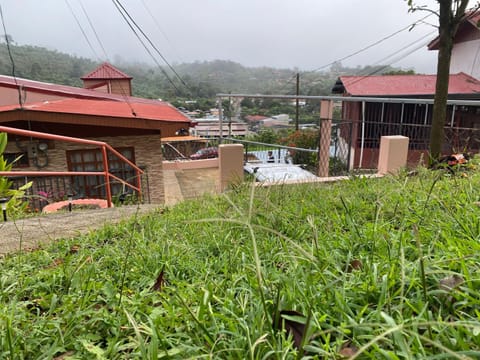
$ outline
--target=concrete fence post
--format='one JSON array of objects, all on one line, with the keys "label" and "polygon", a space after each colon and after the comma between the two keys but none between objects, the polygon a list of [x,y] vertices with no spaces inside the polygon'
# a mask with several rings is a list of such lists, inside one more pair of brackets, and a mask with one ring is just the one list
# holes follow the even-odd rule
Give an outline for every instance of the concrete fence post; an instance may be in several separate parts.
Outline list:
[{"label": "concrete fence post", "polygon": [[407,161],[409,138],[404,136],[397,135],[395,136],[381,136],[378,166],[378,174],[396,174],[399,170],[407,165]]},{"label": "concrete fence post", "polygon": [[219,157],[220,191],[225,191],[229,185],[241,183],[243,180],[243,170],[244,148],[242,144],[223,144],[219,146]]},{"label": "concrete fence post", "polygon": [[331,135],[333,112],[333,100],[321,100],[320,107],[320,138],[319,142],[318,163],[318,177],[328,177],[329,173],[330,145],[331,139]]}]

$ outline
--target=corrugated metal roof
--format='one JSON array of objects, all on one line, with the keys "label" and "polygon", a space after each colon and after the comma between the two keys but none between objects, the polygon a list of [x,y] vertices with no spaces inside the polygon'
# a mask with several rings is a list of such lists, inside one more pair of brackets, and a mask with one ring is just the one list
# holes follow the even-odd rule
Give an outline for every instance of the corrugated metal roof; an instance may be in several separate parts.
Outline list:
[{"label": "corrugated metal roof", "polygon": [[105,93],[100,91],[64,85],[55,84],[19,78],[14,78],[10,76],[0,75],[0,86],[11,87],[15,88],[20,87],[25,90],[38,92],[41,93],[54,94],[67,97],[114,100],[123,102],[127,100],[140,103],[148,103],[155,104],[159,102],[159,100],[147,99],[122,95]]},{"label": "corrugated metal roof", "polygon": [[90,73],[80,78],[83,80],[99,80],[120,79],[133,79],[131,77],[121,71],[110,64],[106,62],[98,67]]},{"label": "corrugated metal roof", "polygon": [[[65,99],[60,100],[31,103],[27,103],[23,105],[23,110],[43,112],[99,116],[124,118],[131,119],[142,119],[160,121],[182,122],[189,123],[190,119],[184,115],[168,103],[160,102],[156,104],[150,104],[134,102],[124,102],[97,100],[77,99]],[[19,104],[14,105],[0,106],[0,112],[15,110],[19,109]]]},{"label": "corrugated metal roof", "polygon": [[[380,76],[341,76],[340,79],[345,89],[344,93],[353,96],[431,96],[435,94],[436,75],[382,75]],[[450,75],[449,86],[449,94],[476,94],[480,93],[480,81],[464,73]]]}]

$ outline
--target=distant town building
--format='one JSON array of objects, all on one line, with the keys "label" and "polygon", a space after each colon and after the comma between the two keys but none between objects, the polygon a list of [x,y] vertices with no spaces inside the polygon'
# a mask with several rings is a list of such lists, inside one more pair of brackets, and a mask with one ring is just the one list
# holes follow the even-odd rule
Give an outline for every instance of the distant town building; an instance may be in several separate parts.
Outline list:
[{"label": "distant town building", "polygon": [[[202,137],[220,137],[220,123],[219,118],[210,117],[206,118],[195,119],[194,127],[190,130],[192,135]],[[222,137],[245,137],[248,133],[248,125],[243,122],[236,122],[227,120],[223,122],[222,127]]]}]

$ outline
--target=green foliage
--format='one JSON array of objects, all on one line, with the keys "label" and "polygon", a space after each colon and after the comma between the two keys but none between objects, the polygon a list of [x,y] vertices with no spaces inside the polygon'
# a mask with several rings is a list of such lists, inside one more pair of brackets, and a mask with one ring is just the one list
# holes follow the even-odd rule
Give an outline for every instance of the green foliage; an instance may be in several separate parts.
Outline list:
[{"label": "green foliage", "polygon": [[[344,182],[263,188],[244,185],[221,197],[206,197],[124,222],[74,239],[59,241],[38,251],[7,256],[1,259],[0,326],[0,352],[4,358],[147,359],[221,358],[238,359],[288,359],[298,357],[336,359],[347,353],[361,359],[479,358],[480,352],[480,321],[478,311],[480,260],[480,208],[477,203],[480,175],[474,172],[462,177],[420,169],[415,177],[404,174],[377,179],[354,178]],[[281,322],[303,324],[302,342],[280,326],[272,328],[275,315],[281,311],[289,313]]]},{"label": "green foliage", "polygon": [[270,144],[278,144],[279,138],[279,134],[276,132],[272,130],[267,128],[263,128],[257,134],[256,133],[252,139],[253,141]]},{"label": "green foliage", "polygon": [[[197,100],[199,108],[204,111],[215,106],[214,100],[216,93],[237,93],[294,94],[296,90],[293,79],[298,71],[297,69],[276,69],[267,67],[249,68],[234,62],[218,60],[175,65],[176,71],[189,88],[185,87],[166,67],[161,69],[144,63],[127,63],[117,59],[114,65],[132,77],[133,96],[155,99],[161,98],[168,101],[183,100]],[[91,59],[81,58],[35,46],[22,46],[11,44],[12,54],[15,62],[16,76],[24,78],[74,86],[83,86],[80,77],[94,70],[99,64]],[[329,95],[338,76],[346,74],[352,75],[395,70],[390,67],[372,66],[349,68],[337,63],[330,70],[322,72],[307,72],[301,74],[301,93],[309,95]],[[273,115],[284,113],[293,114],[292,107],[288,107],[283,103],[276,101],[262,106],[261,101],[253,101],[254,106],[247,105],[247,113]],[[0,43],[0,74],[11,75],[12,68],[5,43]],[[305,109],[307,115],[314,109]],[[166,78],[165,73],[169,74],[170,80]],[[188,109],[195,110],[193,105]]]},{"label": "green foliage", "polygon": [[382,74],[384,75],[414,75],[415,73],[415,71],[413,70],[392,70],[394,71],[389,71]]},{"label": "green foliage", "polygon": [[[23,212],[26,208],[26,204],[23,200],[23,196],[25,195],[25,191],[33,184],[30,182],[18,189],[12,189],[13,183],[8,178],[4,176],[0,176],[0,198],[9,198],[7,205],[7,210],[12,213]],[[13,163],[8,163],[3,154],[6,148],[8,141],[8,137],[6,133],[0,133],[0,171],[5,172],[11,171]]]},{"label": "green foliage", "polygon": [[[12,56],[15,62],[15,73],[18,77],[73,86],[82,86],[80,76],[92,71],[97,64],[91,60],[84,58],[80,58],[34,46],[22,46],[10,45]],[[6,44],[0,42],[0,74],[8,75],[12,75],[12,65],[8,56]]]},{"label": "green foliage", "polygon": [[[287,137],[280,139],[280,144],[288,146],[301,148],[306,149],[317,149],[319,142],[319,134],[318,130],[301,130],[290,133]],[[293,163],[298,164],[303,164],[307,166],[312,169],[316,167],[317,158],[316,154],[312,153],[308,153],[299,151],[290,151],[293,159]]]}]

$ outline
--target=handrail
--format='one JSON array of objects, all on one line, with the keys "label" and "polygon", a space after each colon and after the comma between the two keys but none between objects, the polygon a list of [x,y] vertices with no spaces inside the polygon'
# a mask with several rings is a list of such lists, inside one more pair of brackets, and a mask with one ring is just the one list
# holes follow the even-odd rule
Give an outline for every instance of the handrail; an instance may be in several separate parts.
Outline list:
[{"label": "handrail", "polygon": [[[304,100],[329,100],[343,102],[360,102],[393,103],[418,104],[434,104],[434,98],[418,98],[374,97],[352,96],[323,96],[301,95],[281,95],[249,94],[238,94],[240,93],[231,94],[219,93],[215,96],[220,99],[227,98],[252,98],[256,99],[260,98],[271,99],[293,100],[297,99]],[[447,105],[480,106],[480,100],[456,100],[450,99],[447,101]]]},{"label": "handrail", "polygon": [[[94,176],[103,175],[105,178],[106,194],[108,207],[112,207],[112,196],[111,191],[110,178],[123,182],[127,186],[138,192],[141,198],[141,188],[140,175],[144,173],[144,171],[116,150],[106,142],[78,138],[60,135],[51,134],[28,130],[8,127],[4,126],[0,126],[0,132],[3,132],[28,137],[33,137],[43,139],[77,143],[96,146],[101,148],[103,164],[103,171],[93,172],[76,172],[68,171],[64,172],[54,171],[7,171],[9,172],[0,171],[0,176],[24,176],[76,176],[74,175]],[[109,172],[108,161],[108,155],[107,150],[110,151],[121,160],[132,167],[135,171],[136,175],[136,186],[123,181]]]}]

